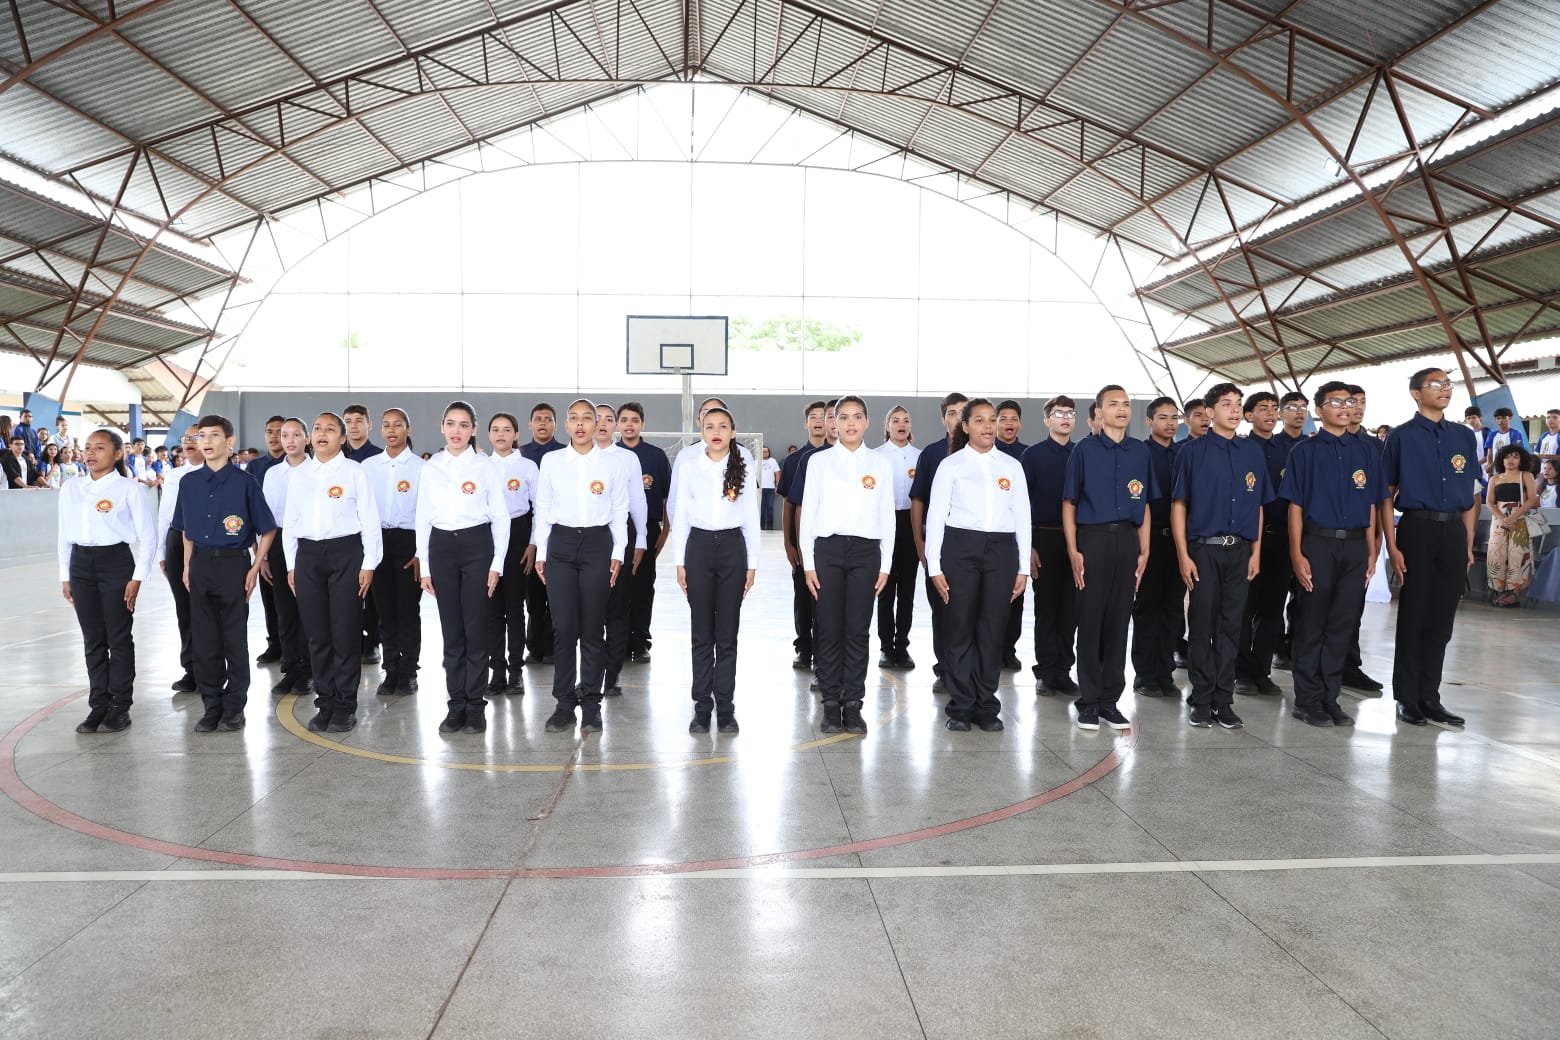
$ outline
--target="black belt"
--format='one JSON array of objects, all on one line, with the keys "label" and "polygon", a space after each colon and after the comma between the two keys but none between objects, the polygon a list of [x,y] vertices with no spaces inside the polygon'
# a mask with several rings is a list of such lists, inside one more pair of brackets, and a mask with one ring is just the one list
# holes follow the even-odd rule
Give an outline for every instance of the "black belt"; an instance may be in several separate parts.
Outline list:
[{"label": "black belt", "polygon": [[1309,523],[1305,523],[1303,531],[1304,535],[1339,540],[1365,540],[1368,528],[1351,528],[1345,529],[1329,528]]},{"label": "black belt", "polygon": [[248,549],[222,548],[211,548],[196,546],[193,555],[211,558],[242,558],[247,559],[249,555]]},{"label": "black belt", "polygon": [[299,538],[299,545],[308,544],[318,546],[325,549],[330,549],[335,547],[361,543],[361,535],[356,533],[328,539],[315,539]]},{"label": "black belt", "polygon": [[123,541],[106,545],[85,545],[77,543],[73,543],[73,552],[79,552],[89,555],[95,555],[129,549],[129,545]]},{"label": "black belt", "polygon": [[1032,529],[1038,531],[1051,531],[1060,532],[1064,530],[1061,525],[1039,524],[1032,524]]},{"label": "black belt", "polygon": [[1080,524],[1079,527],[1094,530],[1109,530],[1127,528],[1135,529],[1140,525],[1127,521],[1114,521],[1110,522],[1089,524]]},{"label": "black belt", "polygon": [[1403,510],[1404,518],[1412,517],[1426,519],[1435,522],[1448,522],[1461,519],[1463,514],[1459,512],[1445,512],[1417,509]]},{"label": "black belt", "polygon": [[460,529],[451,530],[433,527],[430,537],[462,537],[484,532],[491,534],[490,524],[484,523]]},{"label": "black belt", "polygon": [[1191,539],[1192,543],[1226,548],[1245,544],[1249,544],[1249,540],[1241,536],[1225,534]]}]

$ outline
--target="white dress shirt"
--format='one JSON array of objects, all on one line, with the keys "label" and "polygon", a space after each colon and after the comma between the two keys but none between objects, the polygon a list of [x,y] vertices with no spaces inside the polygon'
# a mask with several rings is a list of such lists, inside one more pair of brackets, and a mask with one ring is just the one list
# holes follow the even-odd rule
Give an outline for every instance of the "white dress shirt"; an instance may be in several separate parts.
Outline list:
[{"label": "white dress shirt", "polygon": [[388,451],[380,452],[359,463],[363,470],[375,499],[382,529],[415,530],[419,482],[424,460],[410,448],[404,447],[399,455],[392,458]]},{"label": "white dress shirt", "polygon": [[277,525],[283,524],[287,515],[288,493],[295,476],[313,461],[306,454],[295,467],[284,457],[283,461],[268,468],[262,475],[262,493]]},{"label": "white dress shirt", "polygon": [[421,469],[417,492],[416,529],[417,558],[423,575],[430,573],[428,551],[432,528],[456,531],[486,523],[491,527],[495,555],[488,570],[501,574],[508,545],[510,524],[507,509],[491,458],[481,454],[469,446],[457,456],[446,450],[434,455]]},{"label": "white dress shirt", "polygon": [[[155,560],[159,563],[165,562],[165,553],[167,536],[170,529],[177,504],[179,480],[198,467],[188,462],[177,467],[172,467],[166,471],[159,499],[156,517],[156,539]],[[182,569],[182,558],[179,565]]]},{"label": "white dress shirt", "polygon": [[684,479],[675,483],[679,499],[671,514],[671,545],[674,566],[685,566],[687,540],[692,529],[715,531],[741,529],[746,549],[748,569],[756,570],[759,557],[759,524],[760,492],[757,467],[747,458],[743,490],[734,500],[727,495],[724,487],[727,459],[711,460],[701,444],[679,453],[678,459],[686,458]]},{"label": "white dress shirt", "polygon": [[589,451],[582,454],[569,445],[563,449],[549,452],[542,460],[533,531],[537,562],[545,562],[551,528],[556,525],[579,528],[609,526],[612,538],[612,559],[622,560],[627,546],[626,524],[629,501],[628,478],[624,468],[593,442]]},{"label": "white dress shirt", "polygon": [[507,505],[507,515],[513,520],[533,511],[541,473],[535,463],[525,458],[517,448],[507,456],[501,456],[496,453],[489,457],[496,470],[502,493]]},{"label": "white dress shirt", "polygon": [[58,563],[61,582],[69,582],[72,546],[108,546],[125,542],[130,547],[136,563],[131,580],[145,581],[156,559],[156,521],[142,486],[133,479],[112,471],[99,479],[89,477],[68,481],[61,489],[58,504]]},{"label": "white dress shirt", "polygon": [[880,540],[880,573],[889,571],[895,543],[895,527],[892,460],[879,452],[860,444],[854,452],[837,442],[831,450],[814,453],[807,461],[808,471],[803,493],[798,537],[805,570],[815,570],[814,543],[816,539],[841,535]]},{"label": "white dress shirt", "polygon": [[1027,574],[1029,570],[1031,541],[1030,514],[1027,487],[1020,462],[994,447],[983,454],[967,446],[944,458],[934,478],[927,510],[925,550],[929,577],[943,573],[940,557],[945,528],[952,527],[976,531],[1013,533],[1018,547],[1017,574]]},{"label": "white dress shirt", "polygon": [[647,499],[644,491],[642,466],[636,453],[615,443],[603,449],[623,470],[628,489],[628,514],[635,527],[635,544],[633,548],[641,550],[647,549]]},{"label": "white dress shirt", "polygon": [[323,541],[354,535],[359,535],[364,550],[360,570],[374,570],[382,560],[381,525],[374,495],[362,467],[342,452],[327,462],[312,459],[296,467],[287,490],[285,519],[281,522],[286,563],[290,572],[295,568],[299,540]]},{"label": "white dress shirt", "polygon": [[[685,457],[689,459],[696,457],[706,458],[702,441],[697,439],[694,443],[679,451],[673,459],[668,489],[667,508],[673,508],[676,501],[679,481],[679,470],[684,464]],[[757,468],[750,452],[738,442],[732,441],[750,473],[756,473]]]},{"label": "white dress shirt", "polygon": [[874,450],[890,460],[893,470],[893,497],[895,510],[909,510],[911,506],[909,494],[920,453],[920,449],[908,441],[903,448],[897,447],[890,441],[886,441]]}]

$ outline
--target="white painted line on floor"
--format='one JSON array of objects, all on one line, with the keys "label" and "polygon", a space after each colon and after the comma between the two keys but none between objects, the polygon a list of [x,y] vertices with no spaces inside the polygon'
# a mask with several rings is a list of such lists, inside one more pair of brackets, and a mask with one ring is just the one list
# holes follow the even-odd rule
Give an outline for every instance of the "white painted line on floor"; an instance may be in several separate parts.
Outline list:
[{"label": "white painted line on floor", "polygon": [[[1179,873],[1268,872],[1328,869],[1379,869],[1413,867],[1491,867],[1533,865],[1560,865],[1560,852],[1547,853],[1250,860],[1168,861],[1040,864],[873,867],[749,867],[679,873],[583,878],[577,880],[642,880],[647,878],[680,880],[779,879],[893,879]],[[368,881],[404,881],[409,879],[280,870],[213,869],[205,870],[44,871],[0,873],[0,884],[79,882],[215,882],[351,880]]]}]

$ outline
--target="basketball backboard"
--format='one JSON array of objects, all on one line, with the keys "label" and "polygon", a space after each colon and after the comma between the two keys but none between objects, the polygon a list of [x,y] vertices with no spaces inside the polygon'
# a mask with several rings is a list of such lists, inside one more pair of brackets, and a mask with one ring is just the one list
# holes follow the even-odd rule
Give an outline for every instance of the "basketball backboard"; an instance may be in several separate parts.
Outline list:
[{"label": "basketball backboard", "polygon": [[726,376],[727,372],[728,318],[724,316],[664,316],[628,315],[627,320],[627,373],[641,375]]}]

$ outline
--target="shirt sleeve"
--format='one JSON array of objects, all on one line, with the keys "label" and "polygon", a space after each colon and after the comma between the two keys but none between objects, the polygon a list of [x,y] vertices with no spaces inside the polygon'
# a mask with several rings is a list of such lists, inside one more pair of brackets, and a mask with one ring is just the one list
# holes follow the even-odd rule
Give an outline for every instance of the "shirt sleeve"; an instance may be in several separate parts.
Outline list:
[{"label": "shirt sleeve", "polygon": [[817,480],[808,485],[805,481],[795,481],[792,485],[792,494],[801,490],[800,501],[796,503],[800,508],[798,539],[804,571],[815,570],[814,543],[817,536],[817,515],[821,506],[819,501],[820,489],[825,481]]},{"label": "shirt sleeve", "polygon": [[687,489],[688,481],[681,481],[677,488],[678,501],[674,502],[668,499],[669,519],[671,526],[670,538],[673,566],[685,566],[686,545],[691,527],[692,495]]},{"label": "shirt sleeve", "polygon": [[1385,486],[1381,498],[1388,498],[1388,488],[1400,485],[1401,436],[1396,429],[1389,433],[1381,458],[1381,480]]},{"label": "shirt sleeve", "polygon": [[414,515],[415,543],[415,553],[423,575],[429,574],[429,547],[432,525],[433,505],[431,496],[429,476],[432,466],[420,470],[417,491],[417,497]]},{"label": "shirt sleeve", "polygon": [[[627,519],[630,511],[631,501],[628,488],[629,472],[626,466],[619,462],[615,466],[618,472],[618,479],[612,481],[609,489],[610,499],[610,518],[609,523],[613,544],[613,559],[622,560],[628,547],[627,538]],[[643,537],[641,525],[639,537]]]},{"label": "shirt sleeve", "polygon": [[636,549],[647,549],[648,503],[643,484],[643,471],[636,454],[623,448],[622,467],[628,480],[628,513],[634,524],[636,533]]},{"label": "shirt sleeve", "polygon": [[1069,452],[1064,472],[1062,495],[1063,500],[1072,501],[1076,504],[1080,501],[1083,483],[1081,460],[1083,453],[1082,444]]},{"label": "shirt sleeve", "polygon": [[537,491],[534,508],[533,531],[533,540],[536,547],[535,561],[539,563],[546,561],[548,540],[553,522],[553,510],[552,493],[545,455],[538,465]]},{"label": "shirt sleeve", "polygon": [[[1304,507],[1310,501],[1309,468],[1306,464],[1308,453],[1302,452],[1298,444],[1291,451],[1285,466],[1285,471],[1280,490],[1280,497],[1291,503]],[[1378,496],[1371,501],[1380,500]]]},{"label": "shirt sleeve", "polygon": [[940,555],[946,522],[951,503],[951,484],[959,464],[951,456],[939,466],[937,474],[931,483],[929,500],[926,511],[926,526],[925,547],[928,578],[943,574]]},{"label": "shirt sleeve", "polygon": [[880,539],[880,564],[879,573],[891,573],[893,555],[895,548],[897,527],[893,491],[895,471],[895,466],[886,455],[879,455],[880,469],[878,476],[878,488],[885,493],[878,495],[878,529],[882,533]]},{"label": "shirt sleeve", "polygon": [[1173,466],[1173,484],[1170,498],[1174,501],[1189,501],[1192,493],[1191,485],[1192,481],[1191,451],[1183,450],[1176,455]]},{"label": "shirt sleeve", "polygon": [[488,570],[502,575],[507,552],[511,527],[508,506],[503,493],[504,483],[496,478],[496,471],[494,477],[486,481],[488,488],[487,494],[489,522],[494,550],[494,554]]},{"label": "shirt sleeve", "polygon": [[377,502],[366,470],[359,465],[355,471],[358,519],[360,524],[363,553],[362,570],[375,570],[383,558],[383,549],[381,523]]},{"label": "shirt sleeve", "polygon": [[75,525],[75,516],[79,507],[75,500],[78,496],[74,492],[74,485],[67,485],[57,506],[57,553],[59,580],[63,583],[70,581],[70,564],[73,542],[73,529]]},{"label": "shirt sleeve", "polygon": [[795,507],[801,507],[804,501],[808,470],[812,461],[820,453],[816,451],[811,453],[800,461],[792,480],[786,497]]},{"label": "shirt sleeve", "polygon": [[257,541],[266,534],[275,530],[278,525],[266,501],[259,482],[249,477],[244,484],[247,508]]},{"label": "shirt sleeve", "polygon": [[179,530],[182,534],[186,532],[184,517],[184,506],[186,499],[185,493],[187,486],[187,476],[180,479],[177,489],[176,499],[169,527],[173,530]]},{"label": "shirt sleeve", "polygon": [[1028,576],[1030,562],[1032,538],[1030,504],[1027,494],[1013,494],[1011,506],[1018,552],[1017,573]]},{"label": "shirt sleeve", "polygon": [[130,514],[137,542],[132,547],[136,565],[133,575],[134,580],[144,581],[149,577],[158,552],[157,526],[155,514],[144,490],[138,486],[129,489]]},{"label": "shirt sleeve", "polygon": [[756,570],[759,562],[760,500],[760,483],[756,465],[750,464],[747,471],[744,491],[740,497],[741,509],[741,525],[747,556],[747,569]]},{"label": "shirt sleeve", "polygon": [[923,462],[924,456],[927,449],[923,448],[916,458],[916,474],[912,481],[908,495],[911,500],[918,500],[924,503],[929,502],[932,478]]}]

